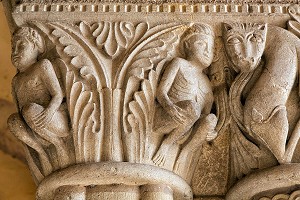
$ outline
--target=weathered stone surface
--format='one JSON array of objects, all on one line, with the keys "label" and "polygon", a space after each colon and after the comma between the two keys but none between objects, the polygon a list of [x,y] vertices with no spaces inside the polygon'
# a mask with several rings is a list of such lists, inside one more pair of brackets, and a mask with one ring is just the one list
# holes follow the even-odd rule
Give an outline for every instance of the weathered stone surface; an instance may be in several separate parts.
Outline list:
[{"label": "weathered stone surface", "polygon": [[296,198],[298,184],[299,140],[299,60],[300,6],[287,1],[264,4],[260,2],[232,2],[212,4],[209,0],[202,4],[195,2],[188,4],[166,2],[162,4],[117,2],[51,2],[26,1],[11,4],[12,12],[7,12],[14,32],[12,43],[13,48],[12,61],[17,69],[12,85],[12,93],[19,111],[11,115],[8,121],[12,133],[26,145],[26,156],[35,180],[39,185],[37,196],[39,200],[58,199],[147,199],[151,200],[182,199],[192,199],[193,195],[199,199],[230,199]]},{"label": "weathered stone surface", "polygon": [[[254,173],[246,177],[239,182],[233,187],[229,191],[227,194],[226,199],[239,200],[274,198],[275,199],[281,196],[286,196],[282,199],[296,199],[296,197],[299,197],[299,191],[294,191],[298,189],[299,177],[300,174],[298,170],[299,168],[299,164],[291,164],[287,165],[282,165],[262,170],[256,173]],[[292,195],[286,195],[290,193]]]},{"label": "weathered stone surface", "polygon": [[134,3],[152,4],[173,3],[189,3],[187,4],[203,3],[210,4],[214,3],[214,4],[218,3],[222,4],[223,3],[244,4],[250,3],[263,4],[291,4],[295,4],[299,3],[299,0],[232,0],[228,1],[222,0],[213,0],[215,1],[209,0],[187,0],[183,1],[175,0],[128,0],[124,1],[114,0],[78,0],[74,1],[70,0],[22,0],[18,3],[35,3],[39,4],[52,3]]},{"label": "weathered stone surface", "polygon": [[204,145],[202,154],[200,156],[198,165],[195,171],[193,179],[192,184],[194,195],[225,195],[229,186],[229,174],[230,170],[229,155],[229,149],[230,133],[227,129],[223,134],[218,137],[212,144],[208,144]]},{"label": "weathered stone surface", "polygon": [[220,197],[197,197],[199,198],[194,198],[194,200],[224,200],[224,198]]},{"label": "weathered stone surface", "polygon": [[290,193],[288,193],[278,194],[272,197],[273,196],[269,197],[263,197],[259,199],[261,200],[273,200],[280,199],[295,200],[299,199],[300,195],[300,191],[299,190],[295,190],[297,191],[294,191]]}]

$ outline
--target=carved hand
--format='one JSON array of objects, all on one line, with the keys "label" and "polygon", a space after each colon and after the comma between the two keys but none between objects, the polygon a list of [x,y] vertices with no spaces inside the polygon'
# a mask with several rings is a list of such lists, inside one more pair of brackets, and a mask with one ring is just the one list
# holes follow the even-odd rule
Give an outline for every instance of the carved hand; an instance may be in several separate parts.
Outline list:
[{"label": "carved hand", "polygon": [[54,116],[55,110],[48,108],[46,109],[40,113],[36,115],[33,119],[33,121],[36,127],[41,129],[45,128],[46,125],[51,121],[53,116]]},{"label": "carved hand", "polygon": [[173,104],[173,105],[166,108],[165,109],[168,114],[176,121],[181,124],[183,124],[187,121],[188,117],[185,113],[185,111],[177,106]]},{"label": "carved hand", "polygon": [[218,119],[217,118],[214,114],[210,114],[206,116],[204,120],[207,125],[206,124],[207,130],[206,142],[207,141],[209,142],[213,140],[217,137],[218,134],[216,130],[215,129],[215,128],[217,124]]}]

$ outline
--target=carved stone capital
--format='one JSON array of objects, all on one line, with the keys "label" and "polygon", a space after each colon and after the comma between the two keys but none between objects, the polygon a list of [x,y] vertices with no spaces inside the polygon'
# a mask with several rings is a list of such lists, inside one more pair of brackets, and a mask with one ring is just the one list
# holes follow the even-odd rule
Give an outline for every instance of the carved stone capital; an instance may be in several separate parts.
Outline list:
[{"label": "carved stone capital", "polygon": [[8,121],[11,132],[23,142],[29,167],[38,186],[37,200],[84,200],[109,199],[178,200],[198,198],[203,199],[257,199],[298,198],[299,130],[299,77],[300,30],[299,5],[289,1],[278,1],[268,3],[236,1],[229,3],[218,2],[214,4],[207,2],[121,2],[87,1],[83,2],[23,0],[19,2],[5,1],[8,19],[14,32],[12,43],[12,62],[18,70],[12,82],[12,93],[19,111],[9,117]]}]

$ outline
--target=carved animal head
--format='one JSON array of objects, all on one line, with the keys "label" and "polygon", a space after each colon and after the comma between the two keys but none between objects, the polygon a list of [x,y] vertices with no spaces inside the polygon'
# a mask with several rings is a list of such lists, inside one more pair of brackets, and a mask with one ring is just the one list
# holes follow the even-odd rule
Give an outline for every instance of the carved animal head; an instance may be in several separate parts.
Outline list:
[{"label": "carved animal head", "polygon": [[249,72],[253,70],[258,66],[264,51],[266,42],[267,30],[267,24],[249,23],[235,23],[231,24],[223,23],[223,38],[225,46],[226,51],[229,58],[232,61],[234,69],[238,72]]},{"label": "carved animal head", "polygon": [[21,27],[13,34],[12,47],[12,62],[16,68],[20,71],[24,71],[34,63],[38,60],[37,59],[38,55],[44,52],[45,48],[45,44],[44,40],[41,36],[35,29],[28,27]]},{"label": "carved animal head", "polygon": [[181,47],[184,54],[187,59],[192,59],[196,61],[197,61],[200,66],[199,67],[205,68],[209,66],[212,62],[213,58],[214,42],[214,34],[210,26],[209,26],[205,24],[193,24],[192,26],[188,28],[182,36],[181,39]]}]

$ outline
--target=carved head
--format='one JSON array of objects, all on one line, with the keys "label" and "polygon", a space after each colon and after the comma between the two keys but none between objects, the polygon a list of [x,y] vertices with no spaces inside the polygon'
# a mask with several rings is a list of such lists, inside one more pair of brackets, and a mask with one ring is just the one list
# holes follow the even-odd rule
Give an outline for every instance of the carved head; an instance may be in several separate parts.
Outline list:
[{"label": "carved head", "polygon": [[297,21],[300,22],[300,5],[296,4],[292,5],[291,4],[288,8],[288,12],[292,18],[293,18]]},{"label": "carved head", "polygon": [[22,27],[15,31],[13,35],[12,46],[12,62],[17,69],[21,71],[25,70],[37,61],[38,55],[44,52],[45,45],[44,40],[38,32],[32,28],[28,27]]},{"label": "carved head", "polygon": [[232,61],[234,69],[238,72],[249,72],[255,69],[259,64],[265,48],[267,32],[267,24],[247,23],[235,23],[231,24],[223,23],[223,38],[226,51],[229,58]]},{"label": "carved head", "polygon": [[187,59],[190,59],[195,60],[204,68],[208,67],[212,62],[213,58],[214,42],[214,34],[212,30],[209,25],[203,24],[193,24],[192,26],[188,28],[182,36],[181,41],[183,51]]}]

